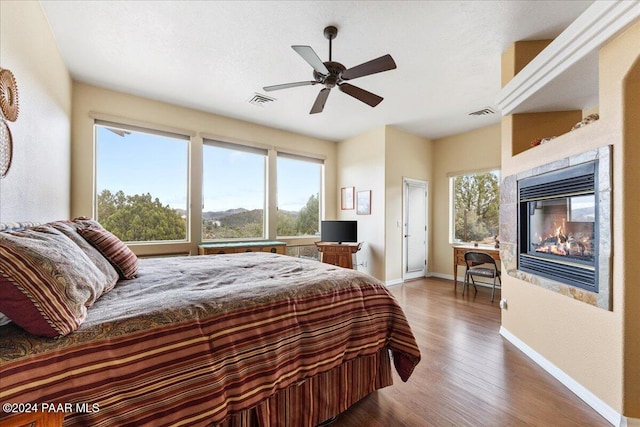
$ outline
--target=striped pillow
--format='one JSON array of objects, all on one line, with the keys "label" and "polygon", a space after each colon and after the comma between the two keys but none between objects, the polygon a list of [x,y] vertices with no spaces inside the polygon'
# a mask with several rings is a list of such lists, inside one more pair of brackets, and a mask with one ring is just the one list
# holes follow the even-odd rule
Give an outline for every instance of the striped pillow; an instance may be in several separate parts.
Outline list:
[{"label": "striped pillow", "polygon": [[119,278],[119,274],[105,257],[92,245],[81,236],[78,231],[79,225],[70,221],[56,221],[46,224],[59,231],[75,243],[88,257],[105,276],[107,280],[103,290],[103,294],[108,292],[114,288]]},{"label": "striped pillow", "polygon": [[75,243],[59,231],[48,225],[44,225],[22,231],[0,234],[0,310],[15,323],[34,335],[51,337],[64,336],[77,329],[87,316],[87,309],[103,292],[107,278]]},{"label": "striped pillow", "polygon": [[119,274],[120,278],[125,279],[130,279],[135,278],[138,270],[138,259],[136,255],[116,236],[102,227],[90,226],[85,228],[78,228],[78,232],[90,243],[108,259]]}]

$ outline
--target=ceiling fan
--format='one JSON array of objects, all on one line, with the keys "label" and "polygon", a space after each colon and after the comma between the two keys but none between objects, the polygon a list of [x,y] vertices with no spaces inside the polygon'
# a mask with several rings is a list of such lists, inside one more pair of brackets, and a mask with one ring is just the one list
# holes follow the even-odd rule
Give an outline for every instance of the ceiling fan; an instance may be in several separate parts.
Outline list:
[{"label": "ceiling fan", "polygon": [[322,112],[331,89],[337,86],[343,92],[373,107],[377,106],[384,98],[345,82],[356,78],[394,69],[396,65],[392,57],[388,54],[348,69],[340,63],[332,61],[332,41],[337,35],[338,29],[334,26],[329,26],[324,29],[324,35],[329,41],[329,61],[323,63],[313,49],[309,46],[293,45],[292,49],[298,53],[304,60],[312,66],[314,70],[313,74],[314,80],[289,83],[264,87],[264,91],[272,91],[294,87],[321,84],[325,87],[320,91],[309,114],[314,114]]}]

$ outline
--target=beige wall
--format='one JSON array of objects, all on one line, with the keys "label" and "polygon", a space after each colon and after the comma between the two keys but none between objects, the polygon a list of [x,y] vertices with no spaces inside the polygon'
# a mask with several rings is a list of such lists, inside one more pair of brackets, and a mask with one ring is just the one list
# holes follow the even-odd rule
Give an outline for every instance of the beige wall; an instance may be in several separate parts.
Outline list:
[{"label": "beige wall", "polygon": [[[431,141],[388,126],[383,126],[338,143],[338,166],[337,187],[355,187],[355,191],[371,190],[372,194],[371,215],[357,215],[355,210],[338,210],[338,220],[358,220],[358,239],[364,243],[363,247],[357,254],[357,263],[362,265],[357,268],[387,283],[399,283],[402,279],[402,227],[397,227],[398,221],[402,224],[402,199],[403,177],[418,179],[426,181],[431,181],[432,150]],[[339,206],[339,191],[336,200]]]},{"label": "beige wall", "polygon": [[[598,308],[505,275],[503,279],[502,297],[508,299],[508,309],[503,311],[502,326],[622,415],[635,418],[640,417],[640,380],[637,375],[639,362],[638,315],[639,294],[637,290],[637,274],[629,275],[629,269],[637,271],[634,251],[639,235],[639,228],[637,211],[640,206],[638,195],[640,172],[638,165],[638,126],[624,126],[624,119],[629,120],[629,111],[638,112],[638,94],[623,96],[623,79],[633,63],[638,61],[640,41],[640,22],[603,47],[600,52],[599,88],[600,120],[579,130],[562,135],[551,143],[540,146],[512,157],[508,128],[503,129],[502,168],[505,176],[606,145],[613,145],[613,185],[614,189],[612,223],[613,284],[612,288],[613,310],[609,311]],[[627,90],[637,87],[630,83]],[[637,123],[637,114],[632,120]],[[626,116],[623,105],[628,109]]]},{"label": "beige wall", "polygon": [[500,125],[494,125],[440,139],[434,141],[433,158],[434,158],[432,195],[433,217],[432,253],[433,267],[431,271],[435,276],[453,278],[453,247],[449,240],[450,229],[449,222],[450,211],[449,190],[449,176],[452,174],[501,168],[501,130]]},{"label": "beige wall", "polygon": [[[195,215],[201,207],[201,193],[202,161],[202,136],[216,136],[223,140],[234,142],[240,141],[254,143],[274,148],[280,148],[299,153],[315,154],[325,157],[325,186],[324,213],[326,217],[335,217],[336,203],[336,143],[229,118],[79,83],[73,83],[73,101],[71,214],[75,216],[82,215],[92,216],[94,191],[93,176],[94,143],[93,138],[93,119],[89,112],[96,112],[121,118],[161,129],[179,129],[194,135],[191,140],[191,157],[190,170],[191,192],[190,196],[192,213]],[[192,217],[190,234],[192,242],[184,243],[149,245],[131,245],[138,254],[154,254],[187,252],[196,253],[201,234],[201,224]],[[276,191],[274,186],[269,191]]]},{"label": "beige wall", "polygon": [[[624,252],[632,255],[637,249],[640,238],[640,196],[640,147],[640,82],[640,54],[631,72],[627,75],[624,90],[624,104],[625,108],[623,137],[624,141],[624,150],[623,157],[628,164],[636,167],[625,167],[623,180],[626,184],[624,213],[626,236]],[[640,418],[640,317],[637,309],[640,305],[640,286],[635,285],[640,277],[640,262],[630,262],[625,264],[624,280],[626,284],[624,299],[625,308],[624,315],[624,390],[624,412],[628,417]]]},{"label": "beige wall", "polygon": [[[392,283],[402,280],[403,274],[403,178],[409,178],[427,181],[430,185],[432,180],[433,144],[431,140],[404,132],[387,125],[385,141],[385,235],[385,282]],[[428,230],[431,230],[431,215],[430,211],[432,204],[428,208]],[[427,265],[431,265],[430,259]]]},{"label": "beige wall", "polygon": [[13,157],[12,166],[7,176],[0,180],[0,222],[23,221],[45,222],[69,217],[71,81],[68,71],[63,62],[39,2],[1,1],[0,6],[0,67],[8,69],[12,72],[17,82],[19,91],[19,115],[17,121],[8,123],[13,138]]},{"label": "beige wall", "polygon": [[[339,142],[337,149],[338,167],[336,188],[349,187],[355,187],[355,192],[367,190],[371,190],[371,215],[356,215],[356,210],[342,210],[338,207],[336,219],[343,220],[358,220],[358,240],[364,242],[362,249],[356,255],[358,264],[366,263],[366,267],[359,265],[358,270],[363,271],[381,280],[385,279],[385,235],[383,226],[385,218],[385,127],[383,126],[371,130],[355,137]],[[339,206],[340,191],[336,195],[335,202]]]}]

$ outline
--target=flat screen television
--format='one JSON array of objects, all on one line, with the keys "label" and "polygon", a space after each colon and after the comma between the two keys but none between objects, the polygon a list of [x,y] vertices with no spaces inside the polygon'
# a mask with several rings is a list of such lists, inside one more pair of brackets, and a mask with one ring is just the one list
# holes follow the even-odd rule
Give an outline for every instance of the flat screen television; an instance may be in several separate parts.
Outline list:
[{"label": "flat screen television", "polygon": [[357,221],[321,221],[321,241],[326,242],[335,242],[339,243],[348,242],[357,242]]}]

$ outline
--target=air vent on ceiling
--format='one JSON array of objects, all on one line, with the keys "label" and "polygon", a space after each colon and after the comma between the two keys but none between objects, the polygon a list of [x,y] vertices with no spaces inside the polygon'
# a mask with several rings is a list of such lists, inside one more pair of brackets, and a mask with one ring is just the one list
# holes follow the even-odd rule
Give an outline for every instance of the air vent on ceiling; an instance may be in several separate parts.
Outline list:
[{"label": "air vent on ceiling", "polygon": [[262,107],[266,106],[277,99],[262,94],[256,93],[255,92],[251,98],[250,98],[248,102],[253,105],[256,105]]},{"label": "air vent on ceiling", "polygon": [[494,114],[496,112],[490,107],[485,107],[485,108],[472,112],[468,113],[468,115],[473,116],[481,116]]}]

